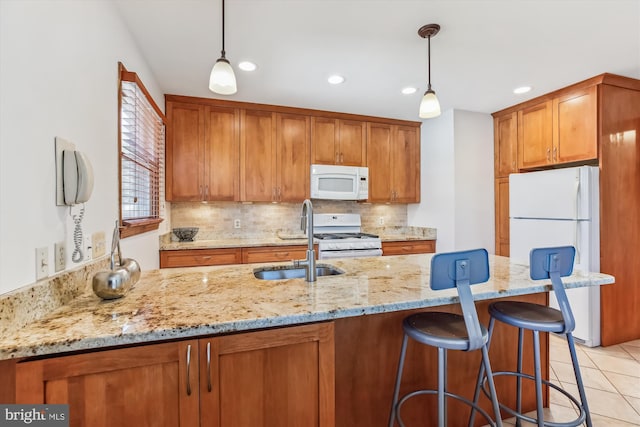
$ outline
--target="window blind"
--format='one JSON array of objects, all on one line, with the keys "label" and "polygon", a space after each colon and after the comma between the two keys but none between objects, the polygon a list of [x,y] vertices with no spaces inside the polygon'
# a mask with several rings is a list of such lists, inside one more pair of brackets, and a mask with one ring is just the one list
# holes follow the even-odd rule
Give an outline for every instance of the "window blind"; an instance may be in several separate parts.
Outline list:
[{"label": "window blind", "polygon": [[129,221],[134,220],[155,219],[163,217],[161,202],[164,198],[164,186],[160,179],[164,173],[164,161],[165,129],[163,120],[149,100],[146,93],[136,81],[127,81],[123,79],[121,83],[121,110],[120,114],[121,136],[120,158],[121,162],[121,216],[124,226]]}]

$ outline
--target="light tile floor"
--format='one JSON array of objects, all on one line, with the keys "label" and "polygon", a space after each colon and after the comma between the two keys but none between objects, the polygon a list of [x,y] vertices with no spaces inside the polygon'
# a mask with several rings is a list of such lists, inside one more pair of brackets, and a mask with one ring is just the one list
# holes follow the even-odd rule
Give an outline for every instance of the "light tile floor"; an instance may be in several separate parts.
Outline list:
[{"label": "light tile floor", "polygon": [[[582,374],[592,421],[594,427],[617,427],[640,426],[640,339],[619,345],[593,348],[577,345],[577,355]],[[554,335],[550,335],[550,379],[576,397],[578,394],[568,349],[565,339]],[[544,410],[549,420],[559,422],[574,419],[577,413],[567,398],[560,393],[552,391],[550,395],[550,408]],[[513,419],[505,420],[505,426],[514,425]],[[522,426],[532,426],[528,422]],[[531,416],[535,416],[535,411]]]}]

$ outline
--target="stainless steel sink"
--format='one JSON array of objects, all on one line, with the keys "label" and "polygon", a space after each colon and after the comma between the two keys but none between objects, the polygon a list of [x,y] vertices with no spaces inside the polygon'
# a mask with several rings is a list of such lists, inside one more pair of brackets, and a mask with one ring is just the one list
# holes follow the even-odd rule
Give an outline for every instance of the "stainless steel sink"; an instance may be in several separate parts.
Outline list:
[{"label": "stainless steel sink", "polygon": [[[292,266],[275,266],[258,268],[254,270],[254,276],[259,279],[266,280],[280,280],[296,278],[305,278],[305,268]],[[324,264],[318,264],[316,267],[317,276],[337,275],[344,274],[344,271],[333,266]]]}]

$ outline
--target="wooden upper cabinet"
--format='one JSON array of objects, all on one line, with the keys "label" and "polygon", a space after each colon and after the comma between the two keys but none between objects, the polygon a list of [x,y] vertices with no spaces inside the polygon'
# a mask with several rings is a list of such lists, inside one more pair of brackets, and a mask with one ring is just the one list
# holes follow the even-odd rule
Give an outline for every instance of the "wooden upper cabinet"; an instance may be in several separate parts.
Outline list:
[{"label": "wooden upper cabinet", "polygon": [[386,202],[415,203],[420,201],[420,169],[419,128],[415,127],[391,125],[378,123],[368,123],[367,164],[369,168],[369,202]]},{"label": "wooden upper cabinet", "polygon": [[204,176],[205,190],[205,200],[210,200],[230,201],[239,200],[239,111],[236,109],[220,107],[207,107],[205,109],[205,136],[204,140],[205,154],[204,158],[205,164]]},{"label": "wooden upper cabinet", "polygon": [[191,340],[55,357],[16,364],[16,402],[26,404],[69,404],[69,426],[74,427],[148,426],[183,427],[199,427],[198,362],[198,340]]},{"label": "wooden upper cabinet", "polygon": [[202,161],[204,153],[204,106],[194,104],[167,102],[167,118],[168,122],[166,144],[166,171],[165,194],[167,201],[201,201],[204,197],[204,162]]},{"label": "wooden upper cabinet", "polygon": [[238,133],[239,113],[237,109],[222,107],[213,107],[195,104],[167,102],[167,116],[169,122],[166,145],[166,198],[170,201],[207,201],[220,200],[231,201],[239,199],[239,137]]},{"label": "wooden upper cabinet", "polygon": [[507,176],[511,173],[518,173],[517,156],[517,121],[518,115],[516,111],[508,114],[494,118],[494,150],[495,172],[495,177],[503,177]]},{"label": "wooden upper cabinet", "polygon": [[552,101],[546,101],[522,109],[518,111],[518,143],[517,147],[519,168],[528,168],[544,166],[552,162]]},{"label": "wooden upper cabinet", "polygon": [[592,86],[587,88],[558,97],[553,100],[554,119],[553,132],[554,139],[553,158],[554,162],[563,163],[584,160],[596,159],[598,155],[598,142],[597,86]]},{"label": "wooden upper cabinet", "polygon": [[276,151],[277,163],[276,169],[277,175],[276,201],[283,202],[301,202],[310,196],[310,118],[304,115],[284,114],[278,113],[277,118],[277,147]]},{"label": "wooden upper cabinet", "polygon": [[320,117],[315,116],[311,118],[311,128],[312,164],[349,165],[347,166],[365,166],[366,162],[366,123],[361,121],[345,120]]},{"label": "wooden upper cabinet", "polygon": [[240,154],[241,182],[241,201],[276,201],[276,113],[256,110],[241,110],[241,130],[240,134],[241,146]]}]

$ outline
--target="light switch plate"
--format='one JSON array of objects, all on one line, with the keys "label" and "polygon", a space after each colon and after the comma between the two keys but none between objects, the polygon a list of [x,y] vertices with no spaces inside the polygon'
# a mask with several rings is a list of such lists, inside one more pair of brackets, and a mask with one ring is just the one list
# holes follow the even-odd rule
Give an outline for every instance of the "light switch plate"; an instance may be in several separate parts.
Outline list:
[{"label": "light switch plate", "polygon": [[39,280],[45,278],[49,275],[49,268],[48,247],[36,248],[36,257],[35,255],[36,263],[36,280]]},{"label": "light switch plate", "polygon": [[54,258],[55,272],[58,272],[64,270],[66,266],[66,247],[64,242],[59,242],[54,244]]},{"label": "light switch plate", "polygon": [[105,232],[96,232],[92,234],[91,239],[93,243],[92,252],[92,257],[97,258],[104,255],[106,251]]}]

